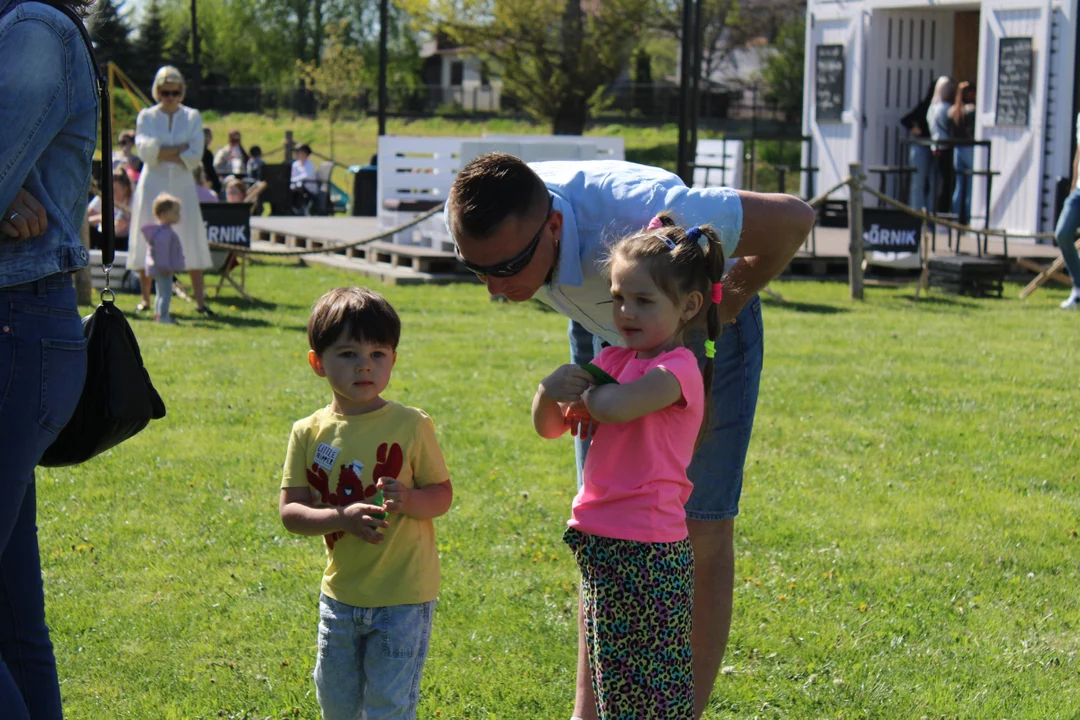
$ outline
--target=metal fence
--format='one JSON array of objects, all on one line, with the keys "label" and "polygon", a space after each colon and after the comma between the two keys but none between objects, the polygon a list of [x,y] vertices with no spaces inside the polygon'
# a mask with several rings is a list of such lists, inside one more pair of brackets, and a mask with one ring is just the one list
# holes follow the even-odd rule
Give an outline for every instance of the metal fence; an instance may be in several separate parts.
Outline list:
[{"label": "metal fence", "polygon": [[[388,112],[395,116],[424,117],[487,117],[491,116],[526,117],[520,103],[497,85],[443,86],[388,87]],[[779,103],[767,101],[764,88],[752,86],[744,88],[702,88],[697,122],[700,128],[733,130],[733,125],[744,132],[769,131],[776,133],[796,131],[801,121],[801,108],[785,110]],[[203,84],[190,100],[197,108],[224,113],[242,112],[259,113],[287,112],[308,116],[326,112],[328,98],[306,87],[236,86]],[[624,83],[611,88],[607,95],[607,102],[591,119],[632,124],[662,124],[678,122],[679,89],[676,85]],[[334,99],[337,107],[346,114],[377,113],[377,91],[371,87],[353,95]]]}]

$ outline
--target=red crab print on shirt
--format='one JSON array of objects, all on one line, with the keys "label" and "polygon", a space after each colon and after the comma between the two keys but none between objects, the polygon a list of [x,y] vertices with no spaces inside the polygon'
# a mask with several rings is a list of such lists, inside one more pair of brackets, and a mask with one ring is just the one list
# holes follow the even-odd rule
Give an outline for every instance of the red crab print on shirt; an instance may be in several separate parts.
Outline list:
[{"label": "red crab print on shirt", "polygon": [[[391,444],[383,443],[377,449],[376,457],[377,461],[372,472],[373,483],[365,487],[350,464],[343,464],[339,470],[338,481],[334,492],[329,492],[329,476],[324,469],[315,462],[305,473],[310,486],[318,492],[320,501],[333,506],[344,507],[357,502],[365,501],[377,492],[377,480],[382,477],[390,477],[397,479],[402,469],[404,459],[401,447],[396,443]],[[329,549],[333,549],[337,540],[344,536],[343,531],[324,535],[324,541]]]}]

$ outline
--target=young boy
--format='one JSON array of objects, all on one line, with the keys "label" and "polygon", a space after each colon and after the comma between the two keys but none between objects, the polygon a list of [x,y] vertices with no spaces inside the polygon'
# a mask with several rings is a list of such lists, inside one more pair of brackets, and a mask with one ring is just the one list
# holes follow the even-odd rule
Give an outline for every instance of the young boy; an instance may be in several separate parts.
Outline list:
[{"label": "young boy", "polygon": [[284,526],[295,534],[324,536],[329,561],[322,579],[315,683],[324,720],[369,717],[403,720],[415,719],[421,673],[426,659],[440,574],[432,519],[449,511],[453,490],[431,419],[421,411],[380,397],[389,383],[400,335],[400,321],[394,309],[382,296],[368,289],[351,287],[331,290],[318,300],[308,323],[309,363],[316,375],[327,379],[333,395],[330,405],[293,425],[283,472],[279,511]]}]

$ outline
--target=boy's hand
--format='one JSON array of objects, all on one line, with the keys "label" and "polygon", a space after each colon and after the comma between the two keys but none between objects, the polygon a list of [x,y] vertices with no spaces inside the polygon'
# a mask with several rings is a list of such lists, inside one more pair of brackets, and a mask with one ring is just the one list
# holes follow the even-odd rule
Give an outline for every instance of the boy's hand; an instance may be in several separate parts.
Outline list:
[{"label": "boy's hand", "polygon": [[588,440],[595,434],[596,428],[600,425],[591,416],[588,410],[582,401],[574,401],[565,407],[564,416],[569,427],[572,435],[578,437],[583,441]]},{"label": "boy's hand", "polygon": [[560,367],[542,381],[540,385],[541,393],[552,400],[560,402],[571,402],[579,400],[582,394],[594,384],[593,376],[585,369],[575,364],[567,364]]},{"label": "boy's hand", "polygon": [[378,479],[377,486],[383,492],[384,506],[389,513],[407,514],[413,494],[413,490],[407,486],[399,482],[394,478],[385,476]]},{"label": "boy's hand", "polygon": [[382,512],[383,508],[362,503],[355,503],[345,507],[342,512],[346,520],[346,531],[369,543],[377,545],[384,540],[384,536],[377,531],[381,528],[390,528],[389,522],[372,517],[372,513]]}]

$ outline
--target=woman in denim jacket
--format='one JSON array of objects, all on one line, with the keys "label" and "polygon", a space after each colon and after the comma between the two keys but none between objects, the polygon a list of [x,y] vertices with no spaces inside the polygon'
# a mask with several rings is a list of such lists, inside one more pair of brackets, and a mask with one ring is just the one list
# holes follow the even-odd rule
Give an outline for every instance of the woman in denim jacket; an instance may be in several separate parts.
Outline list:
[{"label": "woman in denim jacket", "polygon": [[[0,98],[0,208],[5,212],[0,222],[0,609],[0,714],[6,720],[61,719],[61,702],[55,661],[45,620],[43,589],[35,522],[36,508],[35,465],[76,408],[86,370],[86,349],[71,273],[88,265],[88,253],[81,244],[79,230],[84,217],[91,172],[91,159],[96,146],[99,100],[91,57],[79,30],[69,17],[50,5],[26,0],[0,0]],[[52,0],[81,10],[93,0]]]}]

